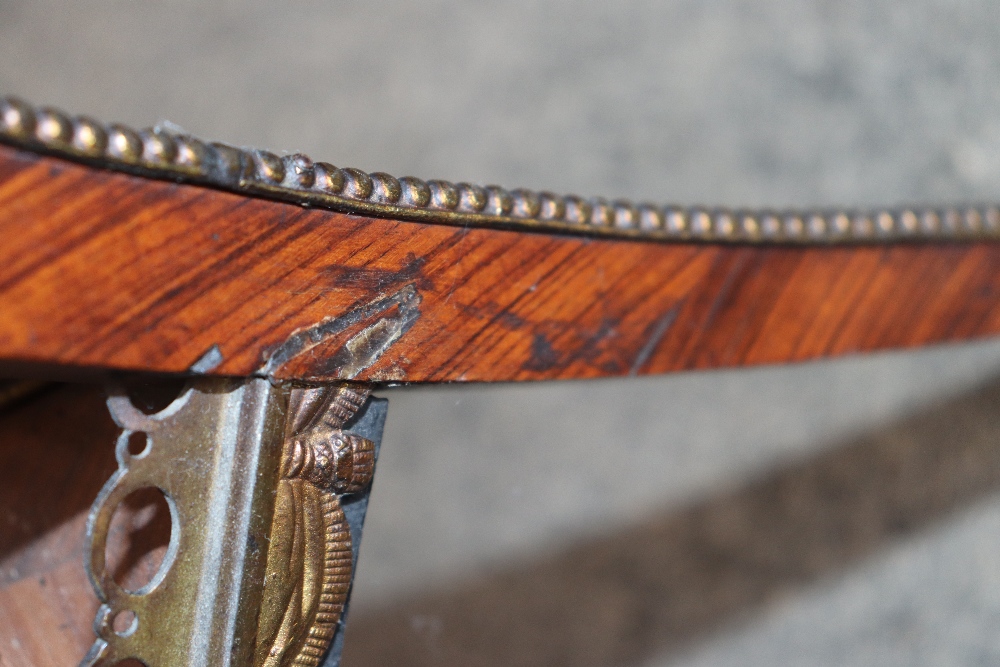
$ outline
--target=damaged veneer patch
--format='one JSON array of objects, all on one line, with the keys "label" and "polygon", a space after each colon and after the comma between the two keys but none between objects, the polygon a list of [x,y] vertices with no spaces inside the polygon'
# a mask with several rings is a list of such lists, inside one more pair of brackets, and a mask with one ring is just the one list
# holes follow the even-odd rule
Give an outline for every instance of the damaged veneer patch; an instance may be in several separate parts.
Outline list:
[{"label": "damaged veneer patch", "polygon": [[[396,292],[355,308],[342,315],[329,317],[312,326],[296,330],[272,353],[259,373],[274,380],[292,378],[321,382],[353,379],[377,362],[382,355],[409,330],[419,317],[421,298],[414,284],[409,284]],[[385,379],[401,380],[405,377],[393,377]]]}]

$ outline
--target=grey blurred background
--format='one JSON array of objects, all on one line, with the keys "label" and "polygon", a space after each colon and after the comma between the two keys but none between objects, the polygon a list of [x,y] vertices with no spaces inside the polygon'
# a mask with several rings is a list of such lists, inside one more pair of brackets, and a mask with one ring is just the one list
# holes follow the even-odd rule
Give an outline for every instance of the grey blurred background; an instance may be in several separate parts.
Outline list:
[{"label": "grey blurred background", "polygon": [[[344,659],[346,667],[416,666],[993,665],[1000,659],[1000,343],[982,343],[805,365],[590,383],[392,389],[390,414],[363,547]],[[791,205],[1000,200],[1000,5],[987,0],[774,0],[681,0],[674,2],[287,2],[86,2],[0,0],[0,92],[142,127],[166,119],[206,138],[308,154],[342,165],[394,173],[692,204]],[[601,466],[607,451],[622,452],[629,465],[610,474]]]}]

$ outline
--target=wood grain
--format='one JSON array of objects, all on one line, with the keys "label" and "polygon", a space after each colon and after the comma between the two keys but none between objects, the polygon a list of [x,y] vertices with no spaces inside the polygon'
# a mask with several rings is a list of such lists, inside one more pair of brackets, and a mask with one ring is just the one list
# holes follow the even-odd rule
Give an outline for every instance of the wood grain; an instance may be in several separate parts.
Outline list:
[{"label": "wood grain", "polygon": [[351,216],[245,197],[206,188],[146,180],[0,146],[0,357],[9,371],[42,364],[82,370],[103,368],[183,372],[214,347],[222,356],[212,373],[238,375],[266,372],[277,378],[429,382],[531,380],[599,377],[806,360],[867,351],[971,339],[1000,333],[1000,245],[988,243],[818,247],[765,247],[646,243],[482,229],[468,229]]}]

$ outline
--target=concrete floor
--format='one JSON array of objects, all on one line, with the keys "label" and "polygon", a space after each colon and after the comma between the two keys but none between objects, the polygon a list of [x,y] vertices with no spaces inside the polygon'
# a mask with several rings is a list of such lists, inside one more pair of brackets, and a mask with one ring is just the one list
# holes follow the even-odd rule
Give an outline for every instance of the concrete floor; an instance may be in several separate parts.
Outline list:
[{"label": "concrete floor", "polygon": [[[993,665],[1000,659],[1000,447],[1000,343],[987,343],[792,367],[691,374],[624,382],[392,390],[389,422],[365,537],[344,664],[348,667],[400,666]],[[107,119],[145,125],[167,119],[205,137],[281,150],[300,150],[341,165],[406,174],[683,203],[790,206],[1000,199],[1000,5],[986,1],[714,1],[590,3],[548,2],[295,3],[174,1],[158,3],[0,0],[0,91]],[[608,447],[626,453],[631,466],[609,478],[599,463]]]}]

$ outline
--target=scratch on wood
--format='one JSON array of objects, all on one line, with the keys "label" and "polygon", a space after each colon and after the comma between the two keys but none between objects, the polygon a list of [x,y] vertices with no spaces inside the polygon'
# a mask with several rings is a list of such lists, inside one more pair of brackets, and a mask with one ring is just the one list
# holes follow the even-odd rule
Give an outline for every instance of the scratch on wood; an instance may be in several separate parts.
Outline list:
[{"label": "scratch on wood", "polygon": [[676,319],[683,303],[678,303],[663,315],[660,319],[656,321],[649,336],[638,353],[629,371],[629,376],[637,376],[642,367],[647,363],[658,345]]},{"label": "scratch on wood", "polygon": [[710,307],[703,326],[707,328],[711,325],[733,288],[740,273],[750,257],[747,253],[740,253],[728,271],[722,286],[718,291],[713,300]]},{"label": "scratch on wood", "polygon": [[360,330],[352,334],[336,352],[319,362],[321,367],[314,370],[316,376],[352,379],[375,363],[383,353],[404,335],[420,316],[419,306],[422,300],[414,284],[409,284],[393,294],[373,301],[342,315],[329,317],[308,328],[296,330],[270,356],[258,375],[274,378],[286,364],[345,333],[353,327],[362,326]]}]

